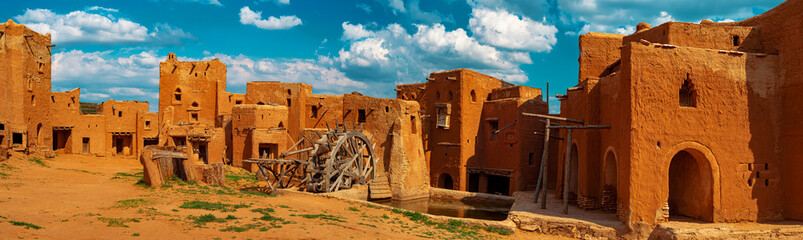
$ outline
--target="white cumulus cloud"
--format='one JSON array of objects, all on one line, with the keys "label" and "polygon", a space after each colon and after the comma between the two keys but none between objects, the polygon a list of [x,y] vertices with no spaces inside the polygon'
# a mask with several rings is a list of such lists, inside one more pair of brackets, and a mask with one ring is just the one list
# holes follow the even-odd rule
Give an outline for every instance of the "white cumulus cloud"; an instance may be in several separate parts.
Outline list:
[{"label": "white cumulus cloud", "polygon": [[141,44],[164,45],[181,45],[185,39],[195,39],[192,35],[181,30],[163,23],[157,24],[152,31],[138,23],[122,18],[114,18],[111,14],[103,15],[81,11],[75,11],[65,14],[59,14],[47,9],[27,9],[23,14],[14,17],[17,21],[42,34],[50,33],[54,43],[69,45],[102,44],[110,45],[119,44]]},{"label": "white cumulus cloud", "polygon": [[468,23],[471,30],[480,41],[498,47],[519,50],[525,50],[535,52],[549,52],[557,42],[556,34],[558,30],[555,26],[536,21],[526,17],[520,17],[504,10],[493,10],[481,8],[475,8],[472,12],[472,16]]},{"label": "white cumulus cloud", "polygon": [[287,29],[297,26],[302,24],[302,20],[295,16],[281,16],[277,18],[273,16],[269,16],[267,20],[262,18],[261,11],[254,12],[248,7],[246,6],[242,8],[241,7],[239,15],[240,17],[240,22],[245,25],[253,25],[259,28],[268,30]]}]

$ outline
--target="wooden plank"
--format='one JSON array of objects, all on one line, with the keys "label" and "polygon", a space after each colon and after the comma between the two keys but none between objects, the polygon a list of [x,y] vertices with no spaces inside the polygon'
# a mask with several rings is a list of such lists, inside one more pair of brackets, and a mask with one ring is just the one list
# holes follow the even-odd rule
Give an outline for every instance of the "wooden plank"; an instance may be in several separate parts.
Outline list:
[{"label": "wooden plank", "polygon": [[570,175],[571,152],[572,142],[572,137],[573,129],[569,127],[567,134],[566,148],[564,170],[564,174],[563,197],[563,213],[568,215],[568,199]]},{"label": "wooden plank", "polygon": [[531,113],[522,113],[522,115],[527,116],[536,117],[553,120],[570,122],[582,124],[584,124],[584,121],[580,120],[572,119],[561,117],[548,115]]}]

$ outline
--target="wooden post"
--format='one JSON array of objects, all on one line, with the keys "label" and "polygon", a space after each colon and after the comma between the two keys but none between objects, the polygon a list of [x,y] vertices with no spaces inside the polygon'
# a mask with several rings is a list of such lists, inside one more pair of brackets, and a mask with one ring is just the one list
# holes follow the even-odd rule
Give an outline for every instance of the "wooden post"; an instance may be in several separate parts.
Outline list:
[{"label": "wooden post", "polygon": [[[534,198],[534,202],[538,204],[538,197],[539,199],[541,188],[542,190],[543,175],[545,171],[544,168],[544,159],[545,154],[548,150],[548,142],[550,137],[549,134],[550,131],[549,126],[549,122],[547,122],[545,126],[545,133],[544,144],[542,152],[542,158],[539,170],[538,180],[537,181],[535,194]],[[549,121],[549,119],[546,120]]]},{"label": "wooden post", "polygon": [[541,190],[543,193],[541,196],[541,209],[546,209],[546,201],[548,181],[548,149],[549,145],[550,125],[550,119],[547,118],[545,128],[545,137],[544,146],[541,164],[543,173],[541,174],[542,178]]},{"label": "wooden post", "polygon": [[564,175],[563,196],[563,213],[568,215],[568,199],[570,175],[570,171],[572,140],[572,133],[573,129],[569,127],[567,134],[566,148],[565,159]]}]

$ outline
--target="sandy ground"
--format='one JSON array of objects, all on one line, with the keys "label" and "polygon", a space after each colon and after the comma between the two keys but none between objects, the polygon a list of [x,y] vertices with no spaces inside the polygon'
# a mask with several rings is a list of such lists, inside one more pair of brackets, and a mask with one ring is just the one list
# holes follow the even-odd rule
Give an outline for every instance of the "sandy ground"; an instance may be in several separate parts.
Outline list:
[{"label": "sandy ground", "polygon": [[[234,188],[224,188],[174,182],[169,187],[151,188],[138,184],[141,165],[134,158],[102,158],[78,155],[64,155],[51,159],[38,159],[30,156],[16,155],[11,159],[0,164],[0,239],[269,239],[525,239],[552,239],[556,237],[520,231],[510,236],[470,227],[411,220],[408,216],[389,210],[312,195],[287,194],[275,196],[245,193]],[[212,210],[185,208],[181,205],[191,201],[230,204],[223,209]],[[232,187],[254,184],[251,180],[228,178]],[[207,215],[204,222],[197,219],[203,215]]]}]

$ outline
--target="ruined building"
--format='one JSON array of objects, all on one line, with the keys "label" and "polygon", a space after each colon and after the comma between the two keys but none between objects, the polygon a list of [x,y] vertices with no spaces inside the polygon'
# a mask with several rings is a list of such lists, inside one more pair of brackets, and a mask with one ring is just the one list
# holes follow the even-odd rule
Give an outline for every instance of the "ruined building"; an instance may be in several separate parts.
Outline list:
[{"label": "ruined building", "polygon": [[51,39],[50,34],[39,34],[21,24],[17,24],[10,20],[0,25],[0,77],[0,123],[0,148],[9,148],[14,151],[38,152],[79,153],[101,155],[125,155],[136,156],[142,146],[149,143],[154,144],[157,134],[155,113],[148,113],[148,102],[125,102],[110,100],[98,105],[80,102],[80,90],[76,89],[66,92],[51,92]]},{"label": "ruined building", "polygon": [[[708,222],[803,220],[803,193],[799,192],[803,179],[803,150],[800,145],[803,110],[800,106],[803,75],[803,30],[803,1],[788,1],[761,15],[734,23],[716,23],[704,20],[701,24],[670,22],[652,28],[646,23],[639,24],[636,32],[628,36],[614,34],[588,33],[580,37],[579,83],[561,97],[561,116],[581,120],[588,124],[610,125],[610,129],[576,131],[570,143],[561,143],[560,150],[571,144],[570,182],[566,187],[561,181],[558,191],[571,191],[579,207],[587,209],[603,208],[617,213],[620,219],[628,223],[654,224],[673,219],[667,216],[683,216]],[[560,154],[558,179],[563,179],[564,153]]]},{"label": "ruined building", "polygon": [[502,194],[509,195],[516,191],[534,188],[538,173],[543,145],[543,137],[534,133],[543,131],[544,127],[536,118],[524,117],[521,113],[548,113],[547,104],[541,100],[541,89],[522,86],[516,86],[498,79],[466,69],[459,69],[450,71],[432,73],[425,83],[407,84],[397,86],[397,98],[418,101],[422,109],[422,134],[426,157],[430,170],[430,181],[432,186],[465,191]]},{"label": "ruined building", "polygon": [[379,159],[378,168],[381,176],[388,176],[394,200],[428,197],[428,173],[421,141],[420,109],[417,102],[394,99],[380,99],[366,96],[356,93],[340,95],[312,95],[312,86],[301,83],[263,82],[248,82],[245,94],[231,93],[226,92],[226,65],[217,60],[192,62],[180,61],[171,53],[166,61],[160,63],[160,106],[159,113],[160,125],[159,146],[185,147],[191,158],[206,163],[222,162],[254,171],[257,167],[243,161],[256,158],[278,158],[279,154],[287,150],[301,138],[309,137],[312,132],[335,128],[360,129],[371,137],[375,154]]}]

